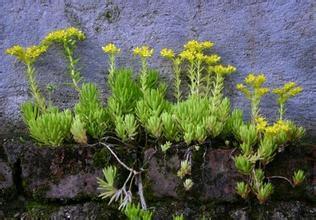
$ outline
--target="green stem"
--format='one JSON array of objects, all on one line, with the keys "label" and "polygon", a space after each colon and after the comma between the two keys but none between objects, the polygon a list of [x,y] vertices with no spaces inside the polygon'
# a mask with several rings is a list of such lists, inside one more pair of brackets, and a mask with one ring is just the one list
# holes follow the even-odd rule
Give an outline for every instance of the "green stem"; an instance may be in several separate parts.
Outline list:
[{"label": "green stem", "polygon": [[213,94],[213,108],[215,108],[218,104],[219,106],[222,96],[222,91],[224,78],[219,74],[216,74],[214,85]]},{"label": "green stem", "polygon": [[190,91],[191,95],[195,94],[196,87],[195,74],[194,62],[191,62],[189,69],[189,75],[190,83],[191,83],[189,87],[190,87]]},{"label": "green stem", "polygon": [[198,60],[197,63],[196,78],[196,94],[199,95],[200,84],[201,78],[201,70],[202,72],[201,67],[201,61]]},{"label": "green stem", "polygon": [[174,84],[175,82],[175,88],[174,95],[177,101],[177,103],[180,101],[181,97],[181,92],[180,88],[181,84],[180,74],[181,72],[180,65],[174,61],[174,67],[175,79]]},{"label": "green stem", "polygon": [[108,69],[109,73],[108,80],[110,85],[112,85],[114,76],[114,72],[116,67],[115,66],[115,55],[111,54],[109,57],[109,71]]},{"label": "green stem", "polygon": [[147,81],[148,67],[146,58],[141,58],[142,67],[141,72],[140,79],[141,85],[141,89],[143,93],[144,94],[147,89]]},{"label": "green stem", "polygon": [[66,44],[64,44],[64,48],[65,50],[66,56],[69,62],[68,67],[69,67],[69,71],[72,81],[73,84],[75,89],[79,92],[80,91],[79,82],[81,78],[79,74],[80,73],[76,71],[75,65],[75,61],[73,55],[73,49],[71,49],[71,47]]},{"label": "green stem", "polygon": [[280,103],[279,110],[279,115],[280,113],[279,119],[282,120],[283,120],[283,117],[285,113],[285,110],[284,103]]},{"label": "green stem", "polygon": [[256,95],[253,95],[251,99],[251,119],[253,124],[255,124],[255,120],[257,117],[259,113],[259,107],[260,99],[257,98]]},{"label": "green stem", "polygon": [[42,111],[40,112],[45,112],[46,110],[46,106],[45,99],[41,94],[35,78],[35,70],[31,63],[27,63],[27,78],[31,92],[32,95],[34,99],[36,104],[39,108]]}]

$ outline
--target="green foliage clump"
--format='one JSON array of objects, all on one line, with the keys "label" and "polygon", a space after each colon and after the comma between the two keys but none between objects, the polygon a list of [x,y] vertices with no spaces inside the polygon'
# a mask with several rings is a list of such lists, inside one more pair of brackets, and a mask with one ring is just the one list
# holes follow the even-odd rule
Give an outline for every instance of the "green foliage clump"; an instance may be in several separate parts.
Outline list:
[{"label": "green foliage clump", "polygon": [[75,114],[80,118],[81,122],[85,124],[85,128],[87,132],[92,138],[97,139],[101,138],[105,133],[108,126],[108,115],[106,111],[101,102],[100,95],[99,91],[95,85],[91,83],[84,83],[80,91],[79,96],[79,103],[76,104],[75,109]]},{"label": "green foliage clump", "polygon": [[30,103],[25,103],[22,107],[22,114],[25,121],[28,127],[31,137],[38,141],[41,144],[50,146],[55,147],[60,146],[63,142],[70,134],[70,130],[72,122],[72,116],[71,111],[67,110],[60,112],[56,109],[48,109],[45,113],[38,115],[37,112],[37,108]]},{"label": "green foliage clump", "polygon": [[70,130],[72,134],[75,141],[80,144],[87,144],[88,141],[87,138],[86,132],[85,125],[81,120],[79,116],[77,114],[73,120],[72,127],[71,125],[71,130]]},{"label": "green foliage clump", "polygon": [[157,88],[159,89],[147,89],[143,95],[143,99],[142,99],[137,102],[136,109],[136,116],[137,114],[139,120],[149,134],[156,138],[160,138],[162,136],[163,128],[161,116],[163,112],[167,110],[170,107],[169,104],[164,97],[165,96],[165,92],[161,89]]},{"label": "green foliage clump", "polygon": [[305,174],[303,170],[297,170],[296,172],[295,170],[293,177],[292,177],[294,185],[297,186],[301,184],[305,179]]},{"label": "green foliage clump", "polygon": [[131,203],[127,205],[124,211],[124,213],[126,216],[128,220],[151,220],[153,215],[152,211],[146,210],[141,209],[139,204],[136,205],[132,203]]},{"label": "green foliage clump", "polygon": [[104,179],[97,178],[98,180],[99,187],[98,188],[101,192],[99,196],[100,197],[103,199],[106,199],[112,197],[117,191],[117,190],[114,184],[117,175],[117,171],[116,167],[112,166],[108,166],[102,170],[104,178]]},{"label": "green foliage clump", "polygon": [[127,114],[133,113],[134,112],[137,100],[141,97],[141,93],[139,88],[137,84],[132,77],[132,73],[133,73],[131,69],[116,69],[113,74],[114,74],[112,78],[112,82],[110,86],[111,91],[111,95],[108,99],[108,109],[109,113],[114,121],[116,116],[121,116]]},{"label": "green foliage clump", "polygon": [[116,125],[115,129],[117,136],[124,142],[128,140],[133,140],[134,138],[137,134],[137,130],[138,126],[135,116],[132,114],[127,114],[123,116],[116,116],[115,127]]}]

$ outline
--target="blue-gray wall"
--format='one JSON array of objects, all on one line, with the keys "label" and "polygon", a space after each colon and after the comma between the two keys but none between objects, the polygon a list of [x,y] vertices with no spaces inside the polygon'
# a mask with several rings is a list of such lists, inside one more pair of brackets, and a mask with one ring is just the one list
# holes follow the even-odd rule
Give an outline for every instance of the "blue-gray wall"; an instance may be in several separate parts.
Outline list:
[{"label": "blue-gray wall", "polygon": [[[151,65],[155,67],[160,67],[166,80],[170,79],[169,64],[158,57],[158,51],[164,47],[171,47],[179,50],[186,41],[191,39],[210,40],[216,43],[214,51],[221,55],[225,63],[235,65],[239,71],[227,81],[227,92],[231,97],[234,105],[249,111],[248,102],[234,88],[234,83],[241,82],[248,72],[264,72],[267,76],[270,87],[276,87],[287,81],[295,81],[304,88],[304,93],[289,101],[287,117],[306,127],[311,141],[316,137],[316,78],[315,74],[316,46],[315,30],[316,26],[315,15],[316,7],[312,0],[185,0],[167,0],[163,1],[155,0],[108,0],[0,0],[0,77],[0,135],[10,135],[22,125],[19,113],[19,105],[27,99],[27,86],[21,65],[14,62],[14,58],[5,55],[3,51],[14,44],[21,44],[25,46],[38,43],[47,33],[58,28],[63,28],[71,25],[80,28],[86,33],[88,38],[78,46],[78,52],[81,57],[80,66],[86,79],[100,83],[106,95],[106,89],[104,81],[107,60],[100,47],[107,42],[115,42],[124,50],[118,63],[129,65],[135,61],[129,52],[133,46],[148,44],[156,49],[156,57]],[[61,85],[69,79],[65,72],[65,64],[62,58],[62,52],[56,47],[37,62],[38,78],[42,87],[51,82],[60,84],[61,88],[55,92],[53,99],[60,107],[72,106],[76,99],[76,94]],[[277,109],[273,95],[264,98],[262,107],[264,114],[275,119]]]}]

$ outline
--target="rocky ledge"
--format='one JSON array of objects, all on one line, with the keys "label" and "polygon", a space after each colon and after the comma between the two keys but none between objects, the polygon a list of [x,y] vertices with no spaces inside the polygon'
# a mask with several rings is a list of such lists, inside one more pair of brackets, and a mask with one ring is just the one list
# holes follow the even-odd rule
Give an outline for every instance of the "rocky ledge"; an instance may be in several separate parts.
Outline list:
[{"label": "rocky ledge", "polygon": [[[234,193],[235,182],[242,178],[236,171],[231,157],[234,153],[232,148],[205,146],[196,153],[192,169],[193,188],[189,192],[184,191],[183,184],[176,174],[184,155],[184,151],[175,149],[164,155],[149,148],[145,153],[145,159],[149,159],[147,170],[144,181],[145,193],[149,206],[156,210],[156,219],[166,219],[176,212],[183,213],[191,219],[196,219],[202,216],[223,219],[256,219],[260,216],[267,219],[315,219],[316,215],[315,203],[316,199],[316,146],[306,145],[302,146],[291,146],[279,154],[273,162],[266,168],[268,175],[279,175],[290,177],[297,166],[307,172],[307,179],[303,185],[294,189],[287,183],[281,180],[272,180],[276,188],[270,202],[263,206],[258,205],[254,198],[244,201]],[[9,139],[4,141],[0,147],[0,218],[19,217],[28,217],[37,216],[38,220],[43,216],[54,219],[63,216],[67,219],[110,219],[114,216],[121,216],[115,208],[107,206],[106,202],[98,199],[97,182],[96,178],[101,176],[101,169],[106,165],[113,162],[105,148],[97,146],[85,146],[71,145],[53,149],[37,146],[29,141]]]}]

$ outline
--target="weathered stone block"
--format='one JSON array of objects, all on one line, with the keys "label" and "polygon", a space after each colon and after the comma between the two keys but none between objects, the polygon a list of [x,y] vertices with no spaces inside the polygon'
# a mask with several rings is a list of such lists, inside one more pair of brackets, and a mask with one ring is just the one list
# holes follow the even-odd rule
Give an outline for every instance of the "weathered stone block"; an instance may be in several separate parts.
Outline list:
[{"label": "weathered stone block", "polygon": [[[243,176],[236,171],[232,158],[233,149],[221,148],[211,148],[207,150],[203,161],[201,153],[193,159],[192,175],[187,178],[192,178],[194,183],[193,187],[190,192],[185,192],[183,186],[183,182],[176,174],[180,166],[180,162],[184,159],[182,150],[177,151],[173,150],[172,156],[155,154],[149,162],[147,178],[147,191],[152,193],[153,197],[172,197],[176,199],[191,199],[209,202],[236,202],[239,198],[235,192],[235,188],[236,182],[242,180]],[[307,177],[303,185],[293,189],[289,183],[281,179],[270,179],[275,187],[275,192],[273,195],[273,200],[302,200],[311,202],[315,202],[316,195],[315,184],[315,155],[316,147],[309,145],[307,146],[291,146],[278,154],[273,162],[266,167],[266,176],[284,176],[291,179],[295,170],[302,169],[306,172]],[[146,158],[150,157],[154,152],[153,148],[146,151]],[[201,156],[200,161],[196,157]]]}]

